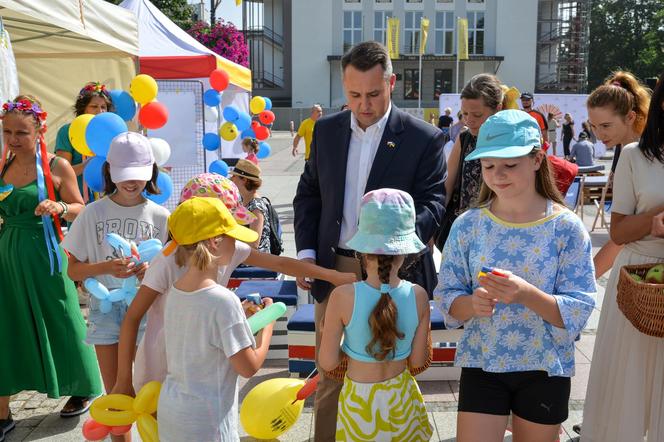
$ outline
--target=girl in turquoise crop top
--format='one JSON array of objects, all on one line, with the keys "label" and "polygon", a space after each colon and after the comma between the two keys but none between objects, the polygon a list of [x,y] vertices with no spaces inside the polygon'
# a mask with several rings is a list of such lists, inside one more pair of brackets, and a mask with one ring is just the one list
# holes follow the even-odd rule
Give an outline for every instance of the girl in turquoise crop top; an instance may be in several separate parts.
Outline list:
[{"label": "girl in turquoise crop top", "polygon": [[[342,351],[349,356],[348,367],[339,399],[336,440],[402,440],[406,441],[429,440],[432,432],[422,397],[416,382],[408,370],[408,365],[419,367],[425,364],[428,354],[427,339],[430,327],[430,311],[427,293],[422,287],[400,279],[398,273],[406,255],[420,252],[425,247],[415,233],[415,213],[412,198],[407,193],[391,189],[382,189],[367,193],[362,200],[358,232],[347,244],[359,253],[367,275],[364,281],[338,287],[330,294],[324,322],[319,359],[321,369],[331,371],[340,364]],[[369,423],[362,416],[374,416]]]}]

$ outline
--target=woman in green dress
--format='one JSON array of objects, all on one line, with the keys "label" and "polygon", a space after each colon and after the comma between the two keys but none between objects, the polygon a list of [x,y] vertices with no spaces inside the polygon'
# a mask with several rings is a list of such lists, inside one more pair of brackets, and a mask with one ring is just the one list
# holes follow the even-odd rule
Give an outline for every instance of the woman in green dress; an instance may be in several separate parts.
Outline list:
[{"label": "woman in green dress", "polygon": [[0,339],[3,343],[4,351],[0,358],[0,433],[10,431],[14,426],[9,408],[9,396],[24,390],[36,390],[54,398],[67,395],[72,397],[63,410],[62,415],[77,415],[87,410],[90,398],[102,393],[97,362],[93,348],[85,344],[86,326],[79,307],[76,289],[72,281],[67,277],[66,258],[57,244],[60,217],[71,222],[83,208],[83,201],[78,189],[75,174],[68,162],[47,152],[43,140],[45,113],[38,102],[31,96],[20,96],[4,105],[1,112],[4,150],[0,160],[0,277]]}]

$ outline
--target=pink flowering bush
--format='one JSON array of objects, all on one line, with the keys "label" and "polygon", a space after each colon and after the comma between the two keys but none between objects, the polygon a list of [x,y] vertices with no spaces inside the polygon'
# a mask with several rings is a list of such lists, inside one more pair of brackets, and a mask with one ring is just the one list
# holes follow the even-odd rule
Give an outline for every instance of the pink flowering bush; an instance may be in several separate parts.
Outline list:
[{"label": "pink flowering bush", "polygon": [[211,28],[206,22],[196,22],[187,32],[195,38],[195,39],[214,52],[227,59],[243,66],[248,67],[249,63],[248,58],[248,48],[245,41],[244,36],[232,23],[219,19]]}]

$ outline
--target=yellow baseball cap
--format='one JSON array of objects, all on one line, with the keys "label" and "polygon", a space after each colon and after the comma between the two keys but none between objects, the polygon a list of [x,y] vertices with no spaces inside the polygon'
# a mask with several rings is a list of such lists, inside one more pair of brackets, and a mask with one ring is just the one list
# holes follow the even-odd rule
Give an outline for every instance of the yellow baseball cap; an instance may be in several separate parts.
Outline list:
[{"label": "yellow baseball cap", "polygon": [[238,224],[229,210],[219,199],[207,197],[194,197],[180,204],[170,216],[168,220],[168,228],[175,242],[180,245],[187,245],[194,244],[200,241],[216,237],[222,235],[226,235],[247,243],[253,242],[258,239],[258,233]]}]

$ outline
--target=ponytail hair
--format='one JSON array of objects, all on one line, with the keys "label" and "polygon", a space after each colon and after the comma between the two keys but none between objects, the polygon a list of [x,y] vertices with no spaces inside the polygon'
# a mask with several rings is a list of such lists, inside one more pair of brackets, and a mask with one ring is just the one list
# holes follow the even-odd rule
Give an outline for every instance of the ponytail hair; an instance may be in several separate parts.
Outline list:
[{"label": "ponytail hair", "polygon": [[616,71],[609,76],[603,85],[595,89],[588,98],[586,103],[588,108],[611,107],[617,115],[625,118],[631,110],[636,113],[636,118],[633,124],[633,130],[640,135],[643,131],[645,127],[650,101],[650,93],[648,89],[640,83],[634,75],[629,72],[623,71]]},{"label": "ponytail hair", "polygon": [[[404,339],[404,334],[397,329],[397,320],[398,314],[396,306],[389,293],[382,292],[379,300],[374,309],[369,317],[369,324],[372,334],[372,339],[367,345],[365,349],[369,355],[382,362],[389,353],[395,354],[397,339]],[[394,260],[394,256],[384,255],[372,255],[378,262],[378,271],[379,279],[382,284],[389,284],[389,280]]]},{"label": "ponytail hair", "polygon": [[178,245],[175,254],[175,262],[178,267],[183,267],[187,265],[191,265],[201,271],[207,270],[211,264],[214,258],[214,256],[209,250],[206,244],[207,239],[191,245]]},{"label": "ponytail hair", "polygon": [[505,103],[505,95],[500,82],[496,76],[489,74],[479,74],[472,77],[462,90],[460,96],[461,99],[481,99],[485,105],[495,111],[500,110]]}]

